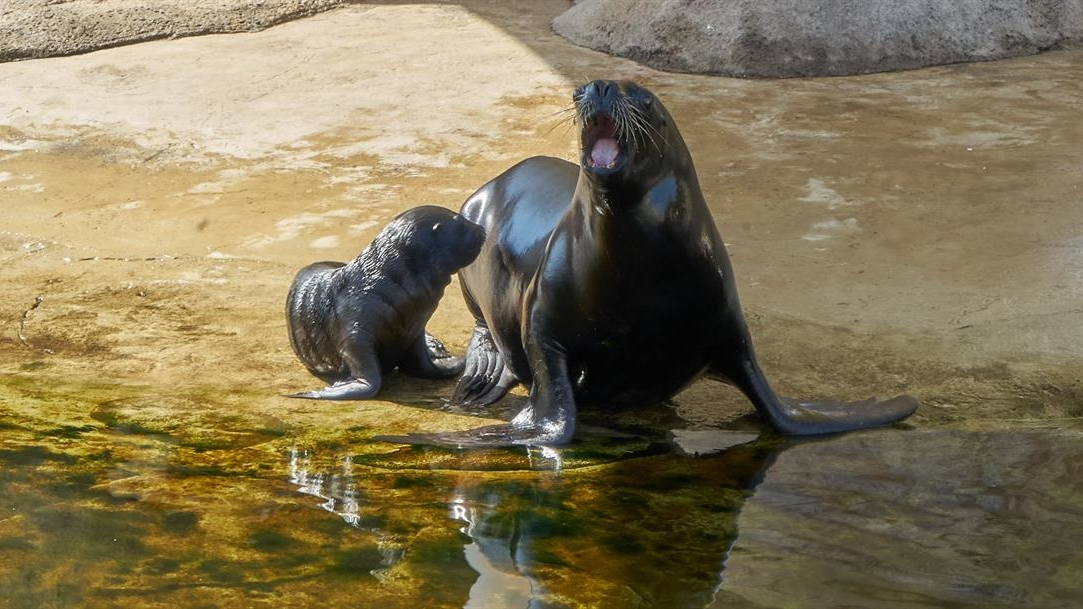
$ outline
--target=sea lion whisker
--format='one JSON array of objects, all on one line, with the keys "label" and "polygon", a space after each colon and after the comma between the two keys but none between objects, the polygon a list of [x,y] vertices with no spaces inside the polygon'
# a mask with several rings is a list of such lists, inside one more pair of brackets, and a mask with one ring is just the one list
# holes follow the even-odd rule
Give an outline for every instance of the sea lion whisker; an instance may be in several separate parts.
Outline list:
[{"label": "sea lion whisker", "polygon": [[574,103],[575,119],[584,124],[588,115],[588,107],[589,101],[581,97],[573,102]]},{"label": "sea lion whisker", "polygon": [[569,116],[555,122],[543,133],[543,137],[547,137],[560,126],[565,127],[565,136],[575,124],[575,116]]},{"label": "sea lion whisker", "polygon": [[547,116],[544,120],[552,122],[552,125],[544,132],[543,136],[549,136],[557,127],[564,126],[568,128],[574,125],[577,118],[576,109],[572,106],[568,106]]},{"label": "sea lion whisker", "polygon": [[650,121],[642,109],[632,105],[632,112],[638,122],[645,133],[651,140],[657,150],[661,154],[663,150],[651,134],[651,131],[658,136],[667,147],[669,143],[664,134],[659,131]]},{"label": "sea lion whisker", "polygon": [[633,104],[626,98],[622,98],[619,108],[621,116],[621,121],[625,129],[632,135],[633,143],[637,143],[636,138],[637,133],[641,128],[637,121],[633,111]]},{"label": "sea lion whisker", "polygon": [[[630,120],[634,122],[637,132],[644,136],[644,147],[646,144],[648,138],[653,146],[661,153],[661,149],[651,132],[657,133],[650,124],[649,120],[643,115],[641,110],[630,103]],[[661,137],[661,134],[657,134]]]},{"label": "sea lion whisker", "polygon": [[562,116],[562,121],[564,117],[561,115],[570,115],[574,116],[577,110],[575,103],[566,104],[559,109],[547,115],[542,118],[547,119],[552,118],[558,116]]},{"label": "sea lion whisker", "polygon": [[627,110],[624,102],[624,98],[620,97],[618,102],[614,104],[612,115],[613,120],[616,126],[616,135],[618,140],[624,139],[629,130]]},{"label": "sea lion whisker", "polygon": [[617,127],[617,135],[618,139],[623,139],[628,138],[636,149],[639,150],[639,132],[643,131],[641,123],[634,114],[634,106],[627,97],[621,96],[616,101],[613,108],[613,119]]},{"label": "sea lion whisker", "polygon": [[633,107],[630,112],[631,118],[635,125],[638,133],[642,136],[644,148],[646,145],[647,140],[650,140],[651,144],[658,148],[657,144],[649,128],[649,124]]}]

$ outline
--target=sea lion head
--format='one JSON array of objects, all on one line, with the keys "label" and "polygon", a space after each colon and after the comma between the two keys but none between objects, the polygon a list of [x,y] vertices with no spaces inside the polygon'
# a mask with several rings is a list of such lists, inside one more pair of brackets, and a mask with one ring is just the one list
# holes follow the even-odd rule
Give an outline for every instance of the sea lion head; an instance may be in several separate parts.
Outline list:
[{"label": "sea lion head", "polygon": [[611,185],[657,174],[665,165],[665,158],[683,150],[683,141],[672,126],[672,118],[657,97],[648,90],[632,82],[596,80],[576,88],[573,97],[577,125],[580,130],[581,157],[580,162],[581,169],[592,182]]},{"label": "sea lion head", "polygon": [[419,266],[448,275],[469,264],[478,256],[485,239],[484,229],[453,211],[437,206],[419,206],[406,211],[395,217],[381,233],[393,248],[396,256],[408,258]]}]

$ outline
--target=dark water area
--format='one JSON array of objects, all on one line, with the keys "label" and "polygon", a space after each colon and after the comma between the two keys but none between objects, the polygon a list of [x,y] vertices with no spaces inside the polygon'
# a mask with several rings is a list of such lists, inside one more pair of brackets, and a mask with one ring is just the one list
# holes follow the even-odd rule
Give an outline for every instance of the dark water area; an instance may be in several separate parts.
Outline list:
[{"label": "dark water area", "polygon": [[884,429],[810,441],[728,432],[680,432],[651,440],[597,437],[563,450],[465,452],[367,441],[355,445],[304,443],[258,421],[232,421],[238,432],[215,446],[113,419],[109,428],[68,426],[37,433],[5,420],[0,448],[0,597],[3,608],[297,606],[523,608],[594,607],[861,607],[865,608],[992,607],[1043,609],[1080,606],[1083,584],[1083,432],[1067,430],[986,431]]}]

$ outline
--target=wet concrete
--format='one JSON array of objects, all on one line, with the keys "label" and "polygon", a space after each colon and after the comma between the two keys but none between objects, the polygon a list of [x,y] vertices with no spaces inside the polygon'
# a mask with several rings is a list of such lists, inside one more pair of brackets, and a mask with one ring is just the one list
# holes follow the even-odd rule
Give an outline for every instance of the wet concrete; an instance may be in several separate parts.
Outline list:
[{"label": "wet concrete", "polygon": [[[4,196],[3,277],[9,288],[0,298],[6,370],[43,379],[76,375],[129,383],[191,383],[265,390],[261,409],[298,410],[276,394],[313,384],[287,352],[280,302],[294,270],[315,259],[349,259],[396,213],[421,202],[456,207],[477,185],[529,154],[574,155],[569,129],[561,117],[573,83],[594,77],[635,78],[657,91],[679,121],[696,161],[705,192],[732,254],[742,295],[765,366],[783,392],[803,396],[915,393],[926,403],[916,423],[964,419],[1024,420],[1079,416],[1083,313],[1080,308],[1083,124],[1078,120],[1083,54],[1062,51],[1025,59],[860,77],[756,82],[663,73],[571,46],[548,31],[546,22],[562,2],[493,9],[483,5],[361,6],[338,10],[255,34],[193,38],[0,66],[0,185]],[[679,398],[699,419],[732,418],[748,410],[741,397],[708,383]],[[433,325],[453,348],[462,349],[470,324],[453,285]]]}]

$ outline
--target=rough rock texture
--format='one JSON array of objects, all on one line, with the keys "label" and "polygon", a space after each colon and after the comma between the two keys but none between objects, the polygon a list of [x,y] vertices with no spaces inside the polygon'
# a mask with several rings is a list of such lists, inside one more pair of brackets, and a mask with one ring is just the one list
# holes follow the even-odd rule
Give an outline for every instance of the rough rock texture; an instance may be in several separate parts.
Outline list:
[{"label": "rough rock texture", "polygon": [[1045,50],[1083,46],[1083,0],[909,0],[905,1],[809,0],[583,0],[553,20],[553,30],[577,44],[639,61],[664,70],[748,77],[780,77],[841,75],[917,68],[932,65],[987,60],[1032,54]]},{"label": "rough rock texture", "polygon": [[143,41],[206,34],[257,31],[291,19],[302,17],[345,4],[349,0],[149,0],[142,2],[127,0],[1,0],[0,5],[0,61],[71,55]]}]

